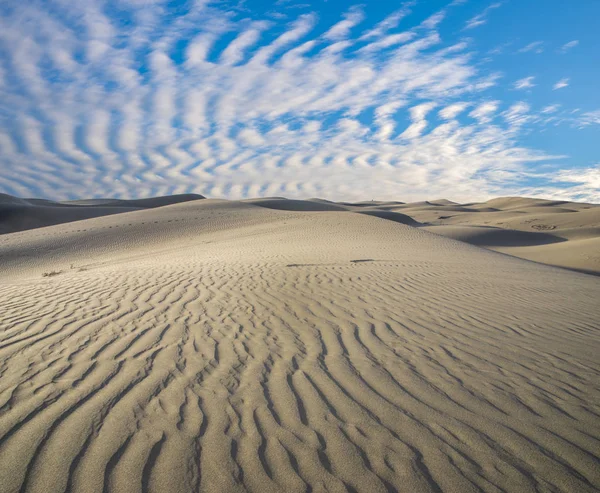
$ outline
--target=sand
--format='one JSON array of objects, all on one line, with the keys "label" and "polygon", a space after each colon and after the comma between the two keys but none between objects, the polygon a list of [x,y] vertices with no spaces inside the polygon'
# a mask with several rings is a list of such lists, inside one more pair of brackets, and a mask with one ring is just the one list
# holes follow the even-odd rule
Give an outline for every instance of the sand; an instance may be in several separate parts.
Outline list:
[{"label": "sand", "polygon": [[490,200],[483,203],[457,204],[446,201],[400,205],[392,208],[411,217],[420,223],[429,231],[517,257],[600,276],[600,206],[591,204],[511,197]]},{"label": "sand", "polygon": [[[373,203],[354,204],[276,199],[241,202],[203,199],[107,215],[0,235],[0,492],[57,492],[328,491],[391,492],[548,491],[589,492],[600,489],[600,278],[509,256],[430,232],[440,228],[474,228],[475,215],[497,233],[493,217],[522,233],[533,233],[515,222],[529,214],[539,218],[541,206],[548,208],[557,228],[542,233],[576,229],[567,240],[499,248],[553,248],[583,245],[591,239],[593,207],[582,206],[574,212],[552,212],[552,208],[574,209],[571,204],[540,206],[515,198],[485,205]],[[466,224],[431,224],[449,215],[462,215]],[[578,216],[582,225],[558,220]],[[106,206],[91,203],[64,208]],[[396,215],[364,213],[375,209]]]},{"label": "sand", "polygon": [[135,200],[98,199],[57,202],[39,199],[23,199],[0,193],[0,234],[12,233],[20,231],[114,214],[147,209],[193,200],[197,200],[205,197],[195,194],[186,194]]}]

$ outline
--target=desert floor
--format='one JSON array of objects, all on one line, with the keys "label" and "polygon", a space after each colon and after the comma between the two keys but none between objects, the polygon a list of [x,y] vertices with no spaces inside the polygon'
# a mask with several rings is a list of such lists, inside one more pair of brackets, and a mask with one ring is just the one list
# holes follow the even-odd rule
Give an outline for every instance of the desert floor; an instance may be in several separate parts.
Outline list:
[{"label": "desert floor", "polygon": [[88,201],[60,204],[2,196],[0,203],[0,305],[0,492],[187,492],[268,491],[449,492],[588,492],[600,490],[600,276],[600,248],[600,206],[509,198],[479,204],[371,202],[357,204],[277,199],[226,201],[189,196],[140,201]]}]

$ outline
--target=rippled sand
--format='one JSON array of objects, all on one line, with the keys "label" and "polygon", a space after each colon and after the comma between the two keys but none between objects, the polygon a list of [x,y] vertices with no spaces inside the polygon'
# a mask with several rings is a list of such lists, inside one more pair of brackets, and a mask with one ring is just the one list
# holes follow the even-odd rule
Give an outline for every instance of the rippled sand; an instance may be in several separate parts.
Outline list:
[{"label": "rippled sand", "polygon": [[525,261],[442,237],[398,221],[341,210],[279,210],[250,203],[202,200],[0,235],[0,491],[9,492],[357,491],[361,492],[596,491],[600,488],[600,278]]}]

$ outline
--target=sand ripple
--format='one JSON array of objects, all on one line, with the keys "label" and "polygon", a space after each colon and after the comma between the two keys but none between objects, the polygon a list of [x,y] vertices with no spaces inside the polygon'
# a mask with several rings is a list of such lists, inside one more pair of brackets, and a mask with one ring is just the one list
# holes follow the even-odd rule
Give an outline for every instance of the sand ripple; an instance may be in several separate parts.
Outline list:
[{"label": "sand ripple", "polygon": [[[174,259],[167,254],[151,260],[0,285],[0,492],[51,492],[332,491],[388,492],[393,491],[594,491],[600,488],[600,390],[598,278],[565,272],[486,252],[465,245],[464,262],[418,261],[384,258],[376,248],[344,259],[327,254],[265,258],[256,253],[255,259],[207,259],[205,254]],[[361,215],[359,232],[368,224],[392,229],[397,238],[410,237],[413,228]],[[446,247],[462,252],[463,245],[425,233],[414,241],[433,242],[442,259]],[[307,241],[299,251],[320,243]]]}]

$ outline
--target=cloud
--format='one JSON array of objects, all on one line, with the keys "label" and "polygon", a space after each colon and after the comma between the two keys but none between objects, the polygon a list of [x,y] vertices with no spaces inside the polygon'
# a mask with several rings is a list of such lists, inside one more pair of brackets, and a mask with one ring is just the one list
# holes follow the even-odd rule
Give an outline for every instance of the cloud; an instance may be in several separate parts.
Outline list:
[{"label": "cloud", "polygon": [[254,45],[258,40],[262,31],[268,27],[268,22],[254,22],[250,28],[242,32],[225,48],[220,57],[221,64],[226,65],[235,65],[243,60],[245,50]]},{"label": "cloud", "polygon": [[549,114],[554,113],[558,111],[560,107],[560,104],[551,104],[553,105],[548,105],[542,108],[541,113],[545,114]]},{"label": "cloud", "polygon": [[517,80],[514,84],[514,88],[518,90],[527,89],[534,87],[535,85],[532,81],[536,78],[533,76],[529,76],[522,79]]},{"label": "cloud", "polygon": [[564,78],[562,79],[561,79],[553,85],[553,90],[556,90],[569,86],[569,78]]},{"label": "cloud", "polygon": [[[446,195],[473,200],[508,190],[531,165],[554,158],[518,144],[518,137],[535,119],[526,105],[490,99],[487,91],[497,83],[497,74],[482,71],[471,43],[445,39],[435,30],[449,6],[412,29],[397,29],[410,11],[410,2],[365,32],[357,31],[365,13],[351,8],[336,24],[323,26],[316,12],[294,16],[286,11],[285,20],[248,19],[216,2],[191,2],[181,15],[168,9],[164,2],[120,1],[118,13],[90,1],[69,4],[69,15],[43,1],[16,3],[13,9],[0,10],[0,185],[2,192],[59,199],[93,196],[128,197],[187,192],[235,198],[257,195],[320,196],[333,199],[400,198],[407,200]],[[591,123],[597,119],[591,111],[576,117]]]},{"label": "cloud", "polygon": [[262,145],[266,142],[263,137],[259,132],[254,129],[249,128],[245,128],[238,133],[237,137],[243,145],[252,146],[254,147]]},{"label": "cloud", "polygon": [[517,51],[520,53],[533,52],[539,54],[543,52],[543,42],[541,41],[536,41],[530,43]]},{"label": "cloud", "polygon": [[580,42],[577,40],[573,40],[571,41],[566,43],[559,48],[558,52],[563,54],[566,53],[577,46]]},{"label": "cloud", "polygon": [[406,139],[411,140],[420,137],[427,126],[426,116],[431,110],[437,106],[437,103],[433,102],[427,102],[410,108],[410,117],[412,122],[400,136],[401,139]]},{"label": "cloud", "polygon": [[574,200],[592,203],[600,203],[600,162],[590,167],[569,169],[559,169],[547,177],[539,176],[540,180],[546,178],[546,182],[543,186],[531,187],[519,190],[520,194],[535,197],[553,197],[558,200]]},{"label": "cloud", "polygon": [[382,21],[377,24],[374,28],[364,33],[358,40],[362,41],[374,38],[378,38],[386,34],[390,30],[398,26],[401,20],[410,14],[411,10],[409,9],[416,3],[415,1],[405,2],[405,5],[388,16]]},{"label": "cloud", "polygon": [[481,123],[487,123],[492,120],[492,116],[498,109],[499,105],[499,101],[487,101],[477,106],[474,110],[469,113],[469,116],[477,120]]},{"label": "cloud", "polygon": [[560,182],[564,182],[581,184],[585,186],[595,188],[600,195],[600,162],[594,166],[588,168],[563,170],[555,174],[552,178],[553,181]]},{"label": "cloud", "polygon": [[469,103],[463,102],[458,102],[452,104],[445,107],[441,110],[439,112],[440,117],[447,120],[451,120],[455,118],[461,113],[464,112],[469,105]]},{"label": "cloud", "polygon": [[363,52],[375,52],[385,48],[388,48],[396,45],[405,43],[416,37],[416,33],[412,32],[404,32],[391,35],[385,36],[374,42],[368,44],[363,47],[358,51]]},{"label": "cloud", "polygon": [[375,113],[375,122],[378,127],[378,130],[375,137],[380,140],[388,140],[393,135],[396,126],[395,122],[391,119],[392,115],[398,111],[398,109],[407,104],[403,101],[396,101],[384,104],[376,108]]},{"label": "cloud", "polygon": [[509,130],[513,132],[516,131],[526,123],[531,120],[532,117],[529,114],[530,107],[526,102],[520,101],[510,106],[502,115],[506,121],[509,125]]},{"label": "cloud", "polygon": [[424,21],[422,22],[421,27],[428,29],[435,29],[443,20],[446,16],[446,11],[442,10],[432,15]]},{"label": "cloud", "polygon": [[339,40],[348,36],[352,28],[358,24],[364,19],[364,15],[361,10],[355,7],[345,14],[344,19],[333,26],[323,35],[324,38],[330,40]]},{"label": "cloud", "polygon": [[479,14],[468,20],[464,28],[466,30],[472,29],[483,25],[487,23],[487,18],[492,10],[498,8],[502,5],[501,1],[490,5]]},{"label": "cloud", "polygon": [[256,63],[262,63],[267,62],[270,57],[286,46],[298,40],[307,34],[313,27],[316,21],[316,16],[309,14],[304,14],[297,19],[290,27],[291,28],[274,40],[271,44],[261,48],[253,58],[252,61]]},{"label": "cloud", "polygon": [[581,114],[579,118],[579,122],[581,126],[587,126],[593,124],[600,124],[600,108],[599,110],[591,111]]}]

